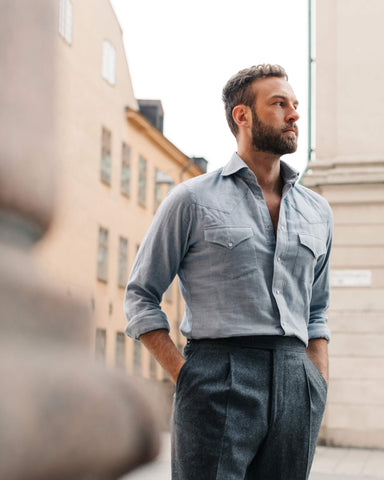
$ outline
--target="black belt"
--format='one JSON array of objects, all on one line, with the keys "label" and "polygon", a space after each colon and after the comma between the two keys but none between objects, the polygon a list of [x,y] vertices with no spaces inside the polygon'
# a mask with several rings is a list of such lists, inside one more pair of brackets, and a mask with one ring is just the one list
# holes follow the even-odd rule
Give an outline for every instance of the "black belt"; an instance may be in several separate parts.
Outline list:
[{"label": "black belt", "polygon": [[305,351],[306,346],[301,340],[296,337],[273,335],[257,335],[255,336],[245,336],[217,338],[188,339],[188,343],[203,343],[219,345],[236,346],[251,348],[264,348],[269,349],[284,348]]}]

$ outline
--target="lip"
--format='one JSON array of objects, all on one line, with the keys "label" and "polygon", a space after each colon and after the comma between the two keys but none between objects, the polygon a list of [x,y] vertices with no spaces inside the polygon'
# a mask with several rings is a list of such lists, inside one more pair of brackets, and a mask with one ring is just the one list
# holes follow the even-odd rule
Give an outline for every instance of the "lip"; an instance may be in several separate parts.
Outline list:
[{"label": "lip", "polygon": [[289,129],[287,129],[283,131],[283,133],[290,132],[294,133],[295,135],[297,134],[295,129],[291,128]]}]

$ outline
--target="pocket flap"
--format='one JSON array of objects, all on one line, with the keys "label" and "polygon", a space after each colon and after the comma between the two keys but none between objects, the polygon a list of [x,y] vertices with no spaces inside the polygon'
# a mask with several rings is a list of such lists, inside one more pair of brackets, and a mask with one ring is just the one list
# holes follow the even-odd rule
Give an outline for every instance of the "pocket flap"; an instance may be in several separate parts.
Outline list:
[{"label": "pocket flap", "polygon": [[205,229],[204,232],[204,237],[205,241],[223,246],[229,249],[234,248],[242,242],[252,237],[253,235],[253,231],[251,227],[234,227],[221,227]]},{"label": "pocket flap", "polygon": [[301,233],[299,233],[299,239],[300,243],[311,251],[316,259],[320,256],[326,253],[326,246],[323,240],[319,238],[312,235]]}]

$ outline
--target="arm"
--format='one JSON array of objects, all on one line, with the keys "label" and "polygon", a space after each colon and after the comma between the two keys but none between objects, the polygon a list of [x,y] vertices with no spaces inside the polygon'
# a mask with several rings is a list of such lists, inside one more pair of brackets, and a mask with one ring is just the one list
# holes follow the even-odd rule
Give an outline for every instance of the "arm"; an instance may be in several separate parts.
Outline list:
[{"label": "arm", "polygon": [[323,376],[328,385],[328,343],[326,339],[320,338],[316,338],[309,340],[308,346],[306,350],[307,355]]},{"label": "arm", "polygon": [[329,268],[333,231],[333,221],[332,212],[329,207],[329,229],[326,254],[320,258],[315,270],[315,276],[312,288],[312,297],[310,309],[310,315],[308,327],[309,340],[306,352],[308,357],[323,376],[327,384],[329,376],[328,359],[328,343],[330,334],[327,324],[327,316],[326,311],[329,305]]},{"label": "arm", "polygon": [[332,212],[328,206],[329,211],[328,226],[328,236],[326,244],[326,252],[318,258],[314,274],[314,280],[312,286],[312,294],[310,306],[310,310],[308,328],[308,336],[309,340],[316,339],[325,339],[329,341],[330,337],[330,333],[327,324],[327,310],[329,306],[329,298],[330,294],[329,277],[330,257],[333,232],[333,223]]},{"label": "arm", "polygon": [[163,294],[170,284],[177,273],[189,247],[189,236],[192,223],[191,202],[188,190],[182,185],[175,188],[161,204],[137,254],[130,276],[125,294],[124,309],[127,320],[126,333],[133,338],[138,339],[142,335],[148,332],[162,329],[169,330],[169,324],[165,313],[160,306]]},{"label": "arm", "polygon": [[184,358],[180,353],[171,339],[166,329],[159,329],[141,335],[140,340],[153,355],[160,364],[166,371],[175,385],[181,368],[185,362]]}]

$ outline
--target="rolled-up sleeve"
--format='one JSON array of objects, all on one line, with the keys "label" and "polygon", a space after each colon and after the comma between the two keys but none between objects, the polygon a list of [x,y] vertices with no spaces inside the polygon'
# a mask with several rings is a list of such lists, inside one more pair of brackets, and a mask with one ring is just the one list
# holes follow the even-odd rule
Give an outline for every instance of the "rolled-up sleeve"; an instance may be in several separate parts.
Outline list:
[{"label": "rolled-up sleeve", "polygon": [[329,305],[330,290],[329,281],[330,276],[329,271],[330,257],[333,233],[333,219],[332,212],[329,206],[328,207],[329,214],[327,248],[325,255],[319,257],[315,270],[314,280],[312,290],[312,296],[310,306],[310,315],[308,327],[308,339],[323,338],[330,340],[330,331],[327,323],[328,319],[327,312]]},{"label": "rolled-up sleeve", "polygon": [[161,309],[160,305],[163,294],[173,280],[188,249],[190,233],[192,222],[192,205],[189,192],[185,185],[179,185],[171,192],[161,204],[149,229],[141,244],[134,263],[126,289],[124,303],[124,312],[128,323],[125,330],[130,337],[137,339],[144,333],[158,329],[169,329],[169,324],[166,315]]}]

